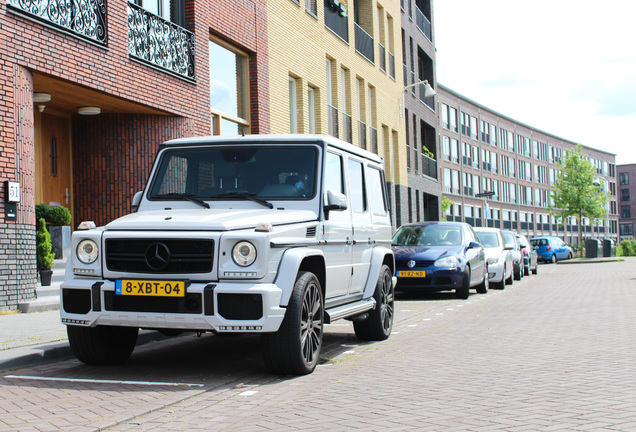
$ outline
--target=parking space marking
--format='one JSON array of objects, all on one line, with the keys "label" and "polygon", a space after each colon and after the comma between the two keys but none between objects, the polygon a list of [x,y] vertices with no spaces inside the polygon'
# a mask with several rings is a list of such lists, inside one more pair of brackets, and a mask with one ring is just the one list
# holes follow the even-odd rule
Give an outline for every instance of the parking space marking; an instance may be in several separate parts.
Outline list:
[{"label": "parking space marking", "polygon": [[179,386],[198,387],[202,387],[204,384],[192,383],[181,383],[161,382],[141,381],[119,380],[91,379],[68,378],[54,377],[26,376],[12,375],[8,375],[3,378],[15,379],[19,379],[41,381],[52,381],[63,382],[84,383],[111,384],[155,386]]}]

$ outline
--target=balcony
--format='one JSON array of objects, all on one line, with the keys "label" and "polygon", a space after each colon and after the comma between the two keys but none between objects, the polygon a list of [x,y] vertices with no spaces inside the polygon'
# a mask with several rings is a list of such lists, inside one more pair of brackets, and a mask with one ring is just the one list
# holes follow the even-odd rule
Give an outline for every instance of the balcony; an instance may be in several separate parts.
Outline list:
[{"label": "balcony", "polygon": [[436,160],[429,157],[425,155],[422,155],[422,175],[435,179],[438,179],[437,164]]},{"label": "balcony", "polygon": [[418,7],[415,7],[416,13],[416,22],[417,26],[420,30],[428,39],[428,40],[432,42],[432,26],[430,21]]},{"label": "balcony", "polygon": [[183,28],[173,23],[153,14],[129,1],[128,6],[128,37],[129,53],[131,57],[190,81],[195,81],[195,41],[194,34]]},{"label": "balcony", "polygon": [[343,140],[344,140],[352,144],[352,117],[348,114],[344,112],[342,113],[343,129]]},{"label": "balcony", "polygon": [[384,46],[380,43],[378,43],[379,61],[379,67],[381,71],[386,72],[386,50]]},{"label": "balcony", "polygon": [[106,19],[107,9],[105,0],[68,0],[57,2],[46,0],[9,0],[7,4],[12,11],[34,20],[43,22],[52,27],[72,34],[104,46],[107,44],[107,26]]},{"label": "balcony", "polygon": [[339,131],[338,116],[338,109],[328,104],[328,121],[329,135],[334,137],[339,138],[339,134],[338,129]]},{"label": "balcony", "polygon": [[373,37],[368,34],[365,30],[356,23],[354,23],[355,45],[356,51],[366,58],[371,62],[374,63],[374,48]]},{"label": "balcony", "polygon": [[358,125],[359,147],[363,149],[367,150],[367,143],[366,124],[360,121],[359,120]]},{"label": "balcony", "polygon": [[378,132],[376,128],[370,127],[371,141],[371,151],[376,154],[378,154]]}]

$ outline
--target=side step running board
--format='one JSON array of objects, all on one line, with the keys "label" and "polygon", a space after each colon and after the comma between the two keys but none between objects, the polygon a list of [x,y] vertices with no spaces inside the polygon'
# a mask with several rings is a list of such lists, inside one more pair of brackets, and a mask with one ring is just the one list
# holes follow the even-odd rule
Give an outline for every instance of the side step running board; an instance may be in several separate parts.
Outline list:
[{"label": "side step running board", "polygon": [[325,324],[328,324],[336,320],[352,316],[365,312],[369,310],[374,309],[376,303],[374,298],[370,298],[368,299],[362,300],[352,303],[339,306],[329,309],[325,310]]}]

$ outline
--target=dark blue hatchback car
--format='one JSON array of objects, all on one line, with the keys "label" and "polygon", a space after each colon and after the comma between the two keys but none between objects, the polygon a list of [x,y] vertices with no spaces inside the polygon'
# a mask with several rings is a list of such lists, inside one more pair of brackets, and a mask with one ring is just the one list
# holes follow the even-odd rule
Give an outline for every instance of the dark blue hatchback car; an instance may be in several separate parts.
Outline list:
[{"label": "dark blue hatchback car", "polygon": [[402,225],[394,235],[392,247],[394,251],[398,281],[396,290],[442,291],[455,290],[456,298],[468,298],[470,288],[476,288],[478,293],[486,293],[488,288],[488,276],[484,250],[473,230],[468,224],[456,222],[424,222]]}]

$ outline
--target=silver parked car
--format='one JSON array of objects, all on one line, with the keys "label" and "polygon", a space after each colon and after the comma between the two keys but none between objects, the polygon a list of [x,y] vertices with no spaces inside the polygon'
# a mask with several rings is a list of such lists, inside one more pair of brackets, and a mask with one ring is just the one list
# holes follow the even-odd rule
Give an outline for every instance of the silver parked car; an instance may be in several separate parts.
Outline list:
[{"label": "silver parked car", "polygon": [[485,250],[488,267],[489,282],[491,287],[497,289],[504,289],[506,284],[513,284],[513,264],[512,251],[513,247],[509,243],[506,248],[500,229],[496,228],[476,227],[473,228]]},{"label": "silver parked car", "polygon": [[538,272],[538,256],[536,248],[532,246],[526,237],[518,233],[516,236],[520,244],[522,250],[524,266],[524,275],[529,275],[531,271],[535,276]]},{"label": "silver parked car", "polygon": [[519,280],[524,276],[523,267],[523,256],[521,250],[520,244],[516,236],[516,234],[511,231],[507,230],[502,230],[502,235],[506,244],[513,245],[512,253],[513,261],[513,272],[514,280]]}]

